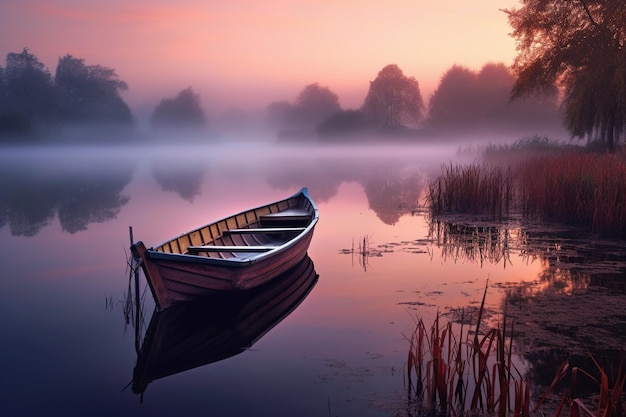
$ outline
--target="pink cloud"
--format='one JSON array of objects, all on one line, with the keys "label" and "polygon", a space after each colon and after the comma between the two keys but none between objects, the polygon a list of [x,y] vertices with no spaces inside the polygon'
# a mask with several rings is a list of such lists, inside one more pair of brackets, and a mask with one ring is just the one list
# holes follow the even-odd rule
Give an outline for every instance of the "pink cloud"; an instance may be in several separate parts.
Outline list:
[{"label": "pink cloud", "polygon": [[99,4],[87,3],[78,7],[59,6],[45,2],[32,2],[27,7],[27,12],[49,19],[63,19],[70,20],[110,22],[167,22],[180,21],[191,22],[201,20],[204,13],[189,8],[183,9],[179,7],[149,7],[129,6],[111,7],[111,4],[105,3]]},{"label": "pink cloud", "polygon": [[86,20],[94,19],[98,14],[86,9],[81,9],[57,6],[44,2],[32,2],[27,7],[28,12],[37,15],[47,18],[54,19]]}]

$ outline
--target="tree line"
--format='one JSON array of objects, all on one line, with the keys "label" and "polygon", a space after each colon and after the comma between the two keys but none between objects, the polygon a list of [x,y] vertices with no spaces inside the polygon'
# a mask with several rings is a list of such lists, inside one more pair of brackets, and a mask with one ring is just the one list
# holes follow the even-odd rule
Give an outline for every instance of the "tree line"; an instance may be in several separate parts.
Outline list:
[{"label": "tree line", "polygon": [[333,138],[351,136],[362,137],[365,133],[414,135],[427,130],[428,134],[438,131],[449,133],[453,130],[467,132],[473,129],[514,129],[531,125],[535,127],[557,127],[561,116],[558,107],[558,92],[555,88],[540,95],[521,99],[514,102],[510,100],[515,78],[511,70],[501,63],[488,63],[478,72],[456,64],[445,73],[427,106],[423,100],[418,81],[413,77],[406,76],[397,65],[391,64],[384,67],[372,82],[362,105],[357,109],[341,109],[337,96],[327,87],[323,87],[316,83],[306,86],[300,93],[293,104],[285,101],[271,103],[267,108],[268,118],[273,124],[296,137],[304,129],[314,129],[318,137]]},{"label": "tree line", "polygon": [[[354,110],[341,109],[338,96],[328,88],[315,83],[305,86],[293,103],[283,101],[271,103],[266,109],[267,117],[272,125],[289,134],[310,130],[321,138],[334,138],[371,132],[384,133],[403,132],[420,127],[444,129],[453,128],[467,129],[483,125],[509,127],[526,123],[548,122],[556,117],[556,89],[550,92],[548,99],[529,99],[515,105],[508,102],[515,80],[510,70],[502,64],[487,64],[477,73],[460,66],[455,66],[445,73],[427,108],[422,97],[418,81],[413,77],[406,76],[396,64],[384,66],[371,84],[361,108]],[[0,134],[29,136],[40,132],[57,131],[70,124],[112,124],[130,127],[134,121],[131,110],[120,95],[129,87],[117,75],[114,69],[97,65],[87,65],[83,59],[69,55],[59,58],[54,77],[40,61],[25,47],[21,53],[8,53],[5,68],[0,67]],[[208,118],[201,105],[199,95],[190,87],[180,91],[176,97],[162,99],[152,112],[151,123],[154,127],[189,128],[202,129],[208,127]]]},{"label": "tree line", "polygon": [[[455,64],[444,75],[426,107],[416,78],[405,75],[396,64],[386,65],[370,83],[366,98],[358,109],[342,109],[336,94],[317,83],[306,85],[294,102],[284,101],[271,103],[266,110],[267,119],[287,137],[314,136],[324,139],[359,137],[372,132],[411,134],[427,128],[431,131],[457,129],[464,131],[483,127],[508,128],[562,123],[572,136],[599,143],[612,152],[623,136],[626,124],[626,19],[622,0],[582,0],[574,2],[567,0],[520,0],[521,8],[505,9],[519,52],[511,68],[499,63],[487,64],[477,72]],[[5,68],[0,67],[0,134],[26,134],[41,130],[54,130],[70,123],[99,123],[133,124],[133,115],[119,94],[128,87],[111,68],[85,64],[84,60],[67,55],[60,59],[54,76],[25,48],[21,53],[8,53]],[[186,126],[207,127],[208,120],[200,104],[199,96],[189,87],[173,98],[163,99],[155,109],[151,119],[154,126]]]}]

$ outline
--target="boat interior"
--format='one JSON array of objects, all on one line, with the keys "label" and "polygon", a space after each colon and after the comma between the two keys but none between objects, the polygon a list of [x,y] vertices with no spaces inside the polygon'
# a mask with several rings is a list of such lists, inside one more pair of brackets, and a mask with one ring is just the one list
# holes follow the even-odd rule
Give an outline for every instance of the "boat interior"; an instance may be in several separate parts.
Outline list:
[{"label": "boat interior", "polygon": [[156,248],[159,252],[173,253],[222,258],[249,257],[255,254],[262,254],[282,246],[303,232],[313,219],[314,211],[305,198],[293,200],[287,200],[236,215],[215,223],[210,224],[174,239]]}]

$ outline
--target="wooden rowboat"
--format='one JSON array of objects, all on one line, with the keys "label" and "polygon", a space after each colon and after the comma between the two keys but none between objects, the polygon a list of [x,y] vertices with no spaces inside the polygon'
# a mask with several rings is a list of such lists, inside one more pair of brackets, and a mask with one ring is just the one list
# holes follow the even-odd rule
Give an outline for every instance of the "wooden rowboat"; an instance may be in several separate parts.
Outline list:
[{"label": "wooden rowboat", "polygon": [[155,380],[213,363],[235,356],[250,348],[262,337],[284,319],[300,305],[314,287],[319,279],[310,257],[306,256],[298,264],[285,273],[278,276],[270,282],[249,291],[222,293],[214,293],[202,299],[179,304],[162,311],[155,310],[141,344],[133,374],[132,389],[134,393],[143,395],[149,384]]},{"label": "wooden rowboat", "polygon": [[133,256],[139,259],[158,308],[163,310],[176,303],[191,300],[216,292],[248,290],[268,282],[296,265],[306,256],[319,216],[318,211],[307,190],[304,188],[291,197],[242,212],[198,228],[148,249],[141,241],[130,245]]}]

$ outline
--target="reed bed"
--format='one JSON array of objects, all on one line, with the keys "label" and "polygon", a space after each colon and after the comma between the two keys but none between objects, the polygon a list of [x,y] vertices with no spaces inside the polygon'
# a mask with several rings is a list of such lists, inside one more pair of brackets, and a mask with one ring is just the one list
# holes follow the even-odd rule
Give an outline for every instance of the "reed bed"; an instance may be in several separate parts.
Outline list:
[{"label": "reed bed", "polygon": [[517,211],[527,219],[549,221],[572,225],[601,236],[622,239],[626,238],[626,151],[613,154],[602,154],[564,150],[560,153],[554,152],[525,154],[514,163],[509,162],[507,166],[483,163],[474,163],[467,166],[445,165],[441,175],[429,186],[426,199],[431,214],[435,216],[448,213],[485,214],[498,219]]},{"label": "reed bed", "polygon": [[[611,376],[593,359],[599,373],[599,378],[577,367],[571,368],[566,360],[558,369],[552,383],[538,400],[531,398],[531,383],[515,366],[512,359],[513,327],[504,316],[500,326],[481,331],[487,286],[476,319],[474,331],[471,323],[465,328],[465,318],[461,318],[460,328],[456,331],[452,321],[442,324],[439,313],[429,328],[420,317],[416,322],[415,329],[408,339],[409,347],[405,378],[410,400],[416,407],[416,415],[434,415],[452,417],[471,415],[488,415],[502,417],[559,416],[568,414],[572,417],[625,417],[624,396],[626,385],[626,373],[621,361],[617,372]],[[598,399],[591,402],[576,396],[576,385],[581,377],[590,378],[598,387]],[[561,381],[569,378],[569,387],[557,396],[560,400],[556,408],[546,413],[540,409]]]},{"label": "reed bed", "polygon": [[443,167],[444,173],[429,186],[426,199],[432,213],[437,214],[449,212],[458,212],[476,214],[486,214],[497,217],[501,217],[508,214],[512,200],[512,170],[486,164],[473,163],[468,166],[455,165],[450,164]]},{"label": "reed bed", "polygon": [[522,210],[525,215],[546,220],[582,226],[593,233],[609,237],[626,238],[626,161],[625,154],[566,153],[565,154],[534,158],[526,161],[518,166],[518,186]]}]

